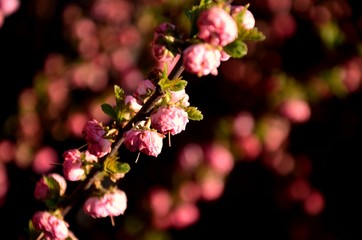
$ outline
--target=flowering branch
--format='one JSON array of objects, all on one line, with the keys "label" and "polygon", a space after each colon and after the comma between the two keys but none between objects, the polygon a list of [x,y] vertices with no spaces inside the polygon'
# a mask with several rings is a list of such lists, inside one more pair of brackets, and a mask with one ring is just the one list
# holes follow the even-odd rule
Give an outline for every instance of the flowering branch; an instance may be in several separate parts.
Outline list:
[{"label": "flowering branch", "polygon": [[[185,90],[188,81],[182,79],[181,75],[184,70],[201,77],[210,74],[217,75],[217,69],[222,61],[226,61],[231,57],[240,58],[246,55],[247,47],[244,41],[250,40],[257,41],[264,39],[264,35],[255,28],[255,20],[247,6],[233,6],[229,3],[219,1],[215,2],[204,0],[187,12],[192,27],[187,39],[177,32],[175,26],[169,23],[163,23],[155,29],[152,49],[155,56],[159,61],[164,63],[165,70],[156,69],[150,72],[147,80],[143,81],[132,95],[128,95],[118,86],[114,85],[115,105],[103,104],[101,109],[114,120],[108,126],[94,119],[89,121],[84,125],[82,133],[87,143],[87,150],[71,149],[64,152],[63,172],[66,180],[73,181],[82,181],[78,186],[69,196],[65,197],[66,181],[59,175],[52,175],[44,176],[36,186],[35,197],[45,202],[49,210],[36,212],[31,220],[32,231],[39,232],[38,238],[53,239],[75,239],[64,218],[75,204],[82,203],[84,212],[94,218],[110,217],[113,224],[113,217],[123,214],[127,207],[127,198],[125,192],[117,188],[116,184],[106,187],[102,185],[103,179],[108,178],[114,183],[125,176],[130,169],[130,164],[119,161],[118,152],[122,144],[131,152],[137,152],[156,157],[160,154],[163,146],[163,138],[178,134],[185,129],[189,120],[200,120],[204,117],[196,107],[190,106],[189,97]],[[175,65],[168,75],[167,68],[175,61]]]}]

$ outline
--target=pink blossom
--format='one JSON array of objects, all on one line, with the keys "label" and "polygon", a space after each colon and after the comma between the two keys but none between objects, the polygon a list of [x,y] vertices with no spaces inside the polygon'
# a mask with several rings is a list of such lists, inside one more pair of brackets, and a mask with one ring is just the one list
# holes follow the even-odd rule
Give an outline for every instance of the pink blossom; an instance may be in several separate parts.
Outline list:
[{"label": "pink blossom", "polygon": [[210,74],[215,75],[219,74],[217,69],[220,65],[221,58],[221,54],[219,50],[208,44],[202,43],[194,44],[185,49],[183,53],[184,55],[183,59],[183,63],[185,70],[191,73],[196,74],[200,77]]},{"label": "pink blossom", "polygon": [[98,121],[94,119],[95,120],[88,121],[83,128],[83,132],[82,130],[83,135],[87,142],[88,147],[88,151],[92,154],[97,156],[98,157],[102,157],[109,153],[111,150],[111,141],[108,139],[104,138],[105,132],[102,125]]},{"label": "pink blossom", "polygon": [[176,104],[179,103],[181,107],[188,107],[190,105],[189,101],[189,97],[187,93],[186,94],[185,89],[181,89],[183,90],[175,91],[170,91],[171,95],[171,98],[170,103]]},{"label": "pink blossom", "polygon": [[94,218],[100,218],[110,216],[116,216],[120,215],[124,213],[127,207],[127,198],[125,192],[116,188],[115,190],[107,193],[100,197],[96,196],[88,198],[84,204],[83,207],[84,212]]},{"label": "pink blossom", "polygon": [[132,152],[140,151],[141,152],[149,156],[152,156],[157,157],[160,153],[162,149],[163,145],[163,139],[165,136],[157,132],[158,131],[148,130],[132,129],[124,133],[124,143],[127,148]]},{"label": "pink blossom", "polygon": [[308,104],[305,100],[301,99],[287,99],[282,105],[280,110],[282,114],[294,122],[301,123],[306,121],[310,118],[311,112],[310,108]]},{"label": "pink blossom", "polygon": [[210,145],[205,149],[205,159],[210,165],[214,171],[223,175],[227,174],[233,169],[234,165],[234,158],[230,150],[223,145],[218,143],[214,143]]},{"label": "pink blossom", "polygon": [[156,112],[152,113],[151,116],[151,125],[157,130],[163,134],[168,134],[169,132],[172,136],[173,135],[177,134],[186,129],[186,125],[189,121],[187,112],[183,109],[175,106],[165,106],[156,110]]},{"label": "pink blossom", "polygon": [[[35,198],[39,200],[45,200],[54,196],[63,196],[66,190],[67,184],[65,179],[60,175],[56,173],[52,173],[45,176],[44,176],[36,183],[34,193]],[[47,182],[46,177],[51,178],[56,181],[59,185],[59,192],[54,192],[55,189],[52,188],[52,185],[48,185],[48,180]]]},{"label": "pink blossom", "polygon": [[[255,19],[253,15],[250,11],[246,9],[242,17],[242,20],[241,24],[244,28],[248,30],[254,28],[255,24]],[[232,6],[231,13],[231,15],[234,19],[238,19],[238,14],[244,11],[245,7],[243,6]]]},{"label": "pink blossom", "polygon": [[66,179],[70,181],[78,181],[84,178],[85,176],[85,171],[82,164],[81,153],[78,149],[72,149],[64,152],[63,155],[64,160],[63,165],[63,173]]},{"label": "pink blossom", "polygon": [[224,46],[232,42],[236,39],[238,35],[238,31],[237,26],[233,18],[223,9],[219,7],[215,6],[201,12],[201,13],[197,21],[197,25],[199,29],[199,38],[203,40],[212,45],[219,46]]},{"label": "pink blossom", "polygon": [[32,220],[35,229],[42,231],[43,231],[45,239],[48,240],[65,240],[68,236],[69,235],[68,224],[63,220],[58,218],[50,213],[46,211],[38,211],[33,215]]}]

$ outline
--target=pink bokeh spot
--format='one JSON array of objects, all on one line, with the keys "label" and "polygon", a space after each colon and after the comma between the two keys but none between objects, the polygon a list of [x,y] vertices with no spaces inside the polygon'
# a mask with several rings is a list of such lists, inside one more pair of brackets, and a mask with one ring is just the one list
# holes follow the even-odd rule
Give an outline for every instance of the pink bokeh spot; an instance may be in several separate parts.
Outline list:
[{"label": "pink bokeh spot", "polygon": [[51,147],[45,146],[38,150],[35,154],[34,159],[32,164],[34,172],[41,174],[46,173],[54,169],[56,164],[58,163],[58,155],[56,151]]}]

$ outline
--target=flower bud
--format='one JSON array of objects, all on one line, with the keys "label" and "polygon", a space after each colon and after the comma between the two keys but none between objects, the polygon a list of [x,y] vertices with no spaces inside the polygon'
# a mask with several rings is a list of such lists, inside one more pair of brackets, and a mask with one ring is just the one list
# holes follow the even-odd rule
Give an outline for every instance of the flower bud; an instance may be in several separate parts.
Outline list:
[{"label": "flower bud", "polygon": [[185,68],[185,70],[191,73],[198,75],[199,77],[207,75],[211,73],[213,75],[217,75],[218,71],[217,69],[220,65],[221,58],[221,54],[219,50],[208,44],[199,43],[201,44],[195,44],[190,46],[184,50],[183,64]]},{"label": "flower bud", "polygon": [[[56,173],[52,173],[45,176],[44,176],[36,183],[34,193],[35,198],[39,200],[45,200],[56,197],[61,196],[63,196],[66,190],[67,184],[64,178],[60,175]],[[58,183],[58,186],[54,185]]]},{"label": "flower bud", "polygon": [[197,25],[199,29],[199,33],[198,37],[208,43],[215,46],[225,46],[232,42],[236,39],[238,35],[238,31],[237,26],[234,20],[225,10],[219,7],[215,6],[201,12],[201,13],[197,21]]}]

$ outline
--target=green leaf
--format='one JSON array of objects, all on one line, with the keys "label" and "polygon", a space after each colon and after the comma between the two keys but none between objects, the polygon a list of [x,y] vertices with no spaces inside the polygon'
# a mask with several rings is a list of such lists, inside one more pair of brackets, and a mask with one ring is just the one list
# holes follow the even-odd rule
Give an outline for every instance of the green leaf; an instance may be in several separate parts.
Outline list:
[{"label": "green leaf", "polygon": [[238,30],[240,31],[239,32],[238,39],[244,41],[262,41],[266,39],[265,35],[261,32],[255,27],[252,29],[247,30],[243,28]]},{"label": "green leaf", "polygon": [[56,181],[53,177],[49,176],[45,176],[43,177],[53,196],[55,197],[59,196],[60,190],[60,186],[57,180]]},{"label": "green leaf", "polygon": [[188,107],[184,110],[187,112],[188,116],[189,119],[192,120],[199,121],[203,119],[203,116],[200,110],[199,110],[195,107]]},{"label": "green leaf", "polygon": [[130,165],[127,163],[123,163],[118,161],[114,158],[107,158],[104,163],[104,170],[109,173],[113,174],[114,173],[125,173],[129,172],[130,168]]},{"label": "green leaf", "polygon": [[223,48],[224,51],[232,57],[235,58],[241,58],[246,55],[248,50],[247,46],[243,41],[239,40],[236,40],[231,43],[227,45]]},{"label": "green leaf", "polygon": [[117,114],[115,110],[110,104],[105,103],[101,105],[101,108],[103,112],[112,118],[116,120],[117,118]]},{"label": "green leaf", "polygon": [[115,98],[117,102],[125,100],[124,99],[124,90],[117,85],[114,85],[114,90]]}]

